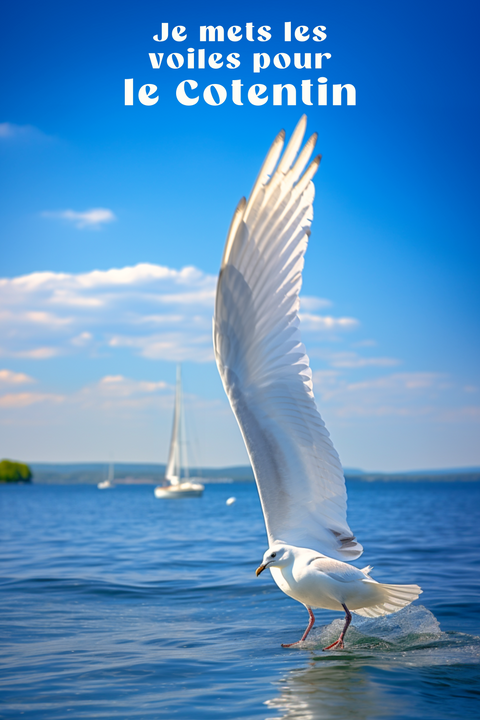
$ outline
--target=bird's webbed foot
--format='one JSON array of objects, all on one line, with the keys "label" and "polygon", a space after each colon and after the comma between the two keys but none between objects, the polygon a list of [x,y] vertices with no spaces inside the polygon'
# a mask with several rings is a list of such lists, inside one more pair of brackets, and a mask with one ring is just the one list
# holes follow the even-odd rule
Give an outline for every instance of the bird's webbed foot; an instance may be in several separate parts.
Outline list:
[{"label": "bird's webbed foot", "polygon": [[302,645],[306,639],[309,633],[313,626],[315,619],[312,611],[310,607],[305,606],[308,611],[310,619],[307,627],[303,635],[300,640],[293,643],[287,644],[281,644],[281,647],[288,648],[293,646]]},{"label": "bird's webbed foot", "polygon": [[324,651],[336,648],[340,649],[344,649],[344,645],[343,640],[344,638],[352,618],[351,614],[346,605],[342,603],[342,605],[346,613],[345,618],[345,623],[342,631],[338,640],[323,649]]},{"label": "bird's webbed foot", "polygon": [[326,647],[323,648],[323,652],[324,651],[336,648],[343,649],[344,649],[344,645],[343,640],[339,638],[339,639],[330,645]]}]

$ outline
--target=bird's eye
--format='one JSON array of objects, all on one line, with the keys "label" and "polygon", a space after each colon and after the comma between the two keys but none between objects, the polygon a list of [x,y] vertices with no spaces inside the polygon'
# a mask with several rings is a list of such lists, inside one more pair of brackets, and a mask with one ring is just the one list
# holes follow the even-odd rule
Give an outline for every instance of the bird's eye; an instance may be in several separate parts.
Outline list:
[{"label": "bird's eye", "polygon": [[276,552],[273,552],[271,555],[272,558],[276,557]]}]

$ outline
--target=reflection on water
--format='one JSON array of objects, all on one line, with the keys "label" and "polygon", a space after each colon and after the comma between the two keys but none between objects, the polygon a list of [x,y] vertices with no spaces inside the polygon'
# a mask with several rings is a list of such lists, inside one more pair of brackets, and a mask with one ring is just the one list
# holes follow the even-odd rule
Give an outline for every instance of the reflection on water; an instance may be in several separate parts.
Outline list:
[{"label": "reflection on water", "polygon": [[277,717],[286,720],[300,719],[305,720],[347,720],[351,718],[357,720],[368,720],[379,717],[398,716],[402,711],[397,699],[391,699],[384,690],[369,677],[362,667],[344,660],[330,664],[313,662],[307,670],[293,670],[281,683],[281,695],[266,704],[271,708],[276,708],[281,712]]},{"label": "reflection on water", "polygon": [[480,663],[480,638],[458,633],[443,633],[434,615],[422,606],[410,606],[397,614],[382,618],[354,618],[355,625],[348,630],[346,650],[318,653],[320,649],[338,636],[344,620],[337,619],[329,625],[318,629],[304,647],[312,652],[312,660],[309,667],[290,671],[279,683],[281,693],[265,704],[279,711],[278,720],[347,720],[352,717],[358,720],[370,720],[371,718],[409,716],[411,699],[401,693],[390,693],[376,677],[372,670],[389,671],[395,669],[410,672],[414,669],[448,665]]}]

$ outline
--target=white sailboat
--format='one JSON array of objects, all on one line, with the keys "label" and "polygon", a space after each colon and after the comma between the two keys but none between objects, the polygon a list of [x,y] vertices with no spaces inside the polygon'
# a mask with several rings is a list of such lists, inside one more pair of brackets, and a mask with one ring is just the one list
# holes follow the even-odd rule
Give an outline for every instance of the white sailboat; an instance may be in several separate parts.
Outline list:
[{"label": "white sailboat", "polygon": [[101,481],[97,484],[97,488],[102,490],[107,489],[111,489],[115,487],[113,482],[114,476],[114,467],[113,463],[110,463],[109,468],[108,476],[106,480]]},{"label": "white sailboat", "polygon": [[[189,474],[185,438],[185,431],[182,398],[181,373],[180,364],[177,368],[175,403],[171,441],[168,462],[165,474],[165,479],[169,484],[155,487],[154,493],[157,498],[172,498],[201,497],[204,490],[204,485],[198,482],[193,482],[198,478],[190,478]],[[182,467],[184,476],[182,480]]]}]

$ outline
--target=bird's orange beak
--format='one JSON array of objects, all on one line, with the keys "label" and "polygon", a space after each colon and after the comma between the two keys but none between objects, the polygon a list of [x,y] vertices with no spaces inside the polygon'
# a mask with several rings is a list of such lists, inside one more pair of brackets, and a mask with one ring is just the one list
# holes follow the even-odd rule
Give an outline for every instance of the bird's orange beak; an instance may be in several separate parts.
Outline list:
[{"label": "bird's orange beak", "polygon": [[266,567],[267,566],[263,564],[257,568],[256,571],[256,576],[258,577],[263,571]]}]

